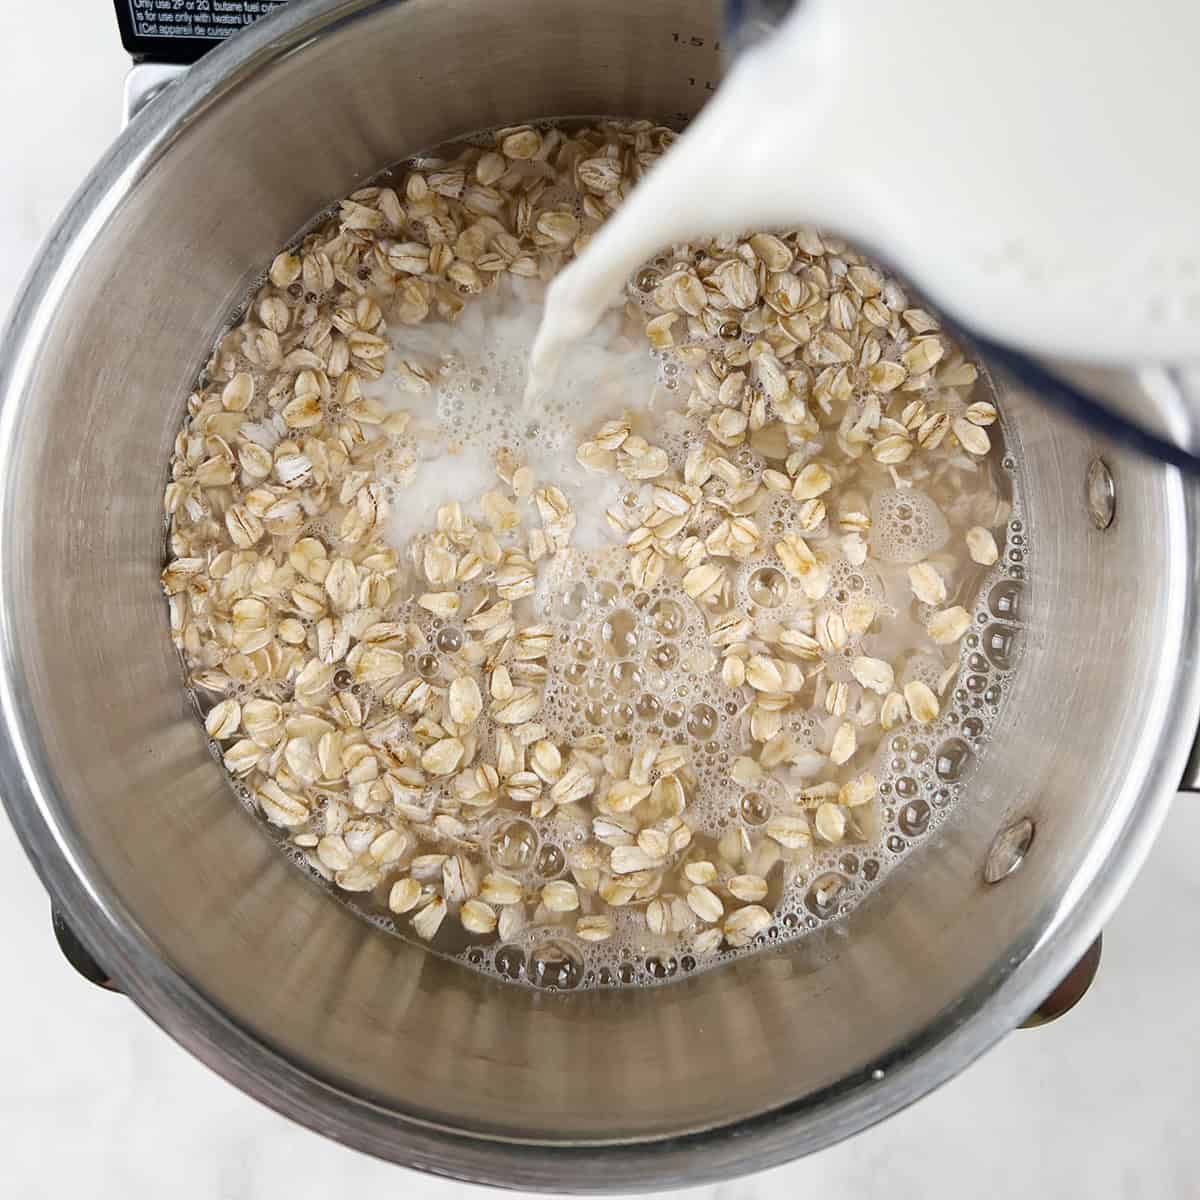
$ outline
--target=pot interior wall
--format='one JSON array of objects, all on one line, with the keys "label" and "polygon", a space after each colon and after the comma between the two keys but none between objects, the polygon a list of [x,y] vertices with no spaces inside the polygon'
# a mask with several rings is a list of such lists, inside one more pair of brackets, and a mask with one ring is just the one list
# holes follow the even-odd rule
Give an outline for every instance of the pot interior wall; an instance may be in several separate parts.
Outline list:
[{"label": "pot interior wall", "polygon": [[[318,1076],[390,1110],[473,1131],[558,1141],[664,1136],[766,1111],[866,1072],[957,1004],[967,1016],[976,995],[1039,937],[1097,840],[1117,835],[1134,804],[1137,782],[1170,717],[1153,699],[1177,676],[1184,597],[1168,551],[1184,537],[1186,516],[1177,484],[1144,463],[1112,457],[1120,492],[1118,521],[1104,534],[1091,527],[1083,503],[1088,441],[1016,395],[1009,412],[1025,452],[1034,543],[1023,667],[1005,720],[958,818],[849,922],[849,930],[648,993],[549,995],[494,984],[366,926],[291,867],[232,797],[184,700],[160,589],[164,471],[190,382],[228,311],[276,250],[319,209],[386,164],[468,130],[547,115],[614,114],[677,120],[696,110],[717,74],[714,14],[678,0],[649,5],[412,0],[400,5],[363,6],[339,26],[240,80],[137,166],[138,185],[97,234],[56,311],[20,415],[20,454],[7,479],[6,603],[55,813],[103,890],[132,913],[159,953],[236,1021]],[[998,887],[981,882],[984,852],[999,829],[1024,815],[1036,820],[1037,836],[1023,868]]]}]

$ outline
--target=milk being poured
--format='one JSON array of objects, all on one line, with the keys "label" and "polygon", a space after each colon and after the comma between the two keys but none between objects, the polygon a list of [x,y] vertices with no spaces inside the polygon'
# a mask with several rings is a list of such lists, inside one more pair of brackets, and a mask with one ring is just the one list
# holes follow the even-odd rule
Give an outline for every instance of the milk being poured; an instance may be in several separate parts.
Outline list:
[{"label": "milk being poured", "polygon": [[1200,39],[1200,6],[1153,0],[1134,9],[1067,0],[1058,3],[915,0],[804,0],[775,34],[739,58],[715,95],[664,159],[553,286],[533,354],[530,395],[545,385],[572,339],[589,329],[636,267],[664,247],[696,236],[808,224],[829,228],[879,252],[970,329],[1035,352],[1112,362],[1195,359],[1200,336],[1200,161],[1181,150],[1190,144],[1193,107],[1175,93],[1181,81],[1195,79],[1192,49]]}]

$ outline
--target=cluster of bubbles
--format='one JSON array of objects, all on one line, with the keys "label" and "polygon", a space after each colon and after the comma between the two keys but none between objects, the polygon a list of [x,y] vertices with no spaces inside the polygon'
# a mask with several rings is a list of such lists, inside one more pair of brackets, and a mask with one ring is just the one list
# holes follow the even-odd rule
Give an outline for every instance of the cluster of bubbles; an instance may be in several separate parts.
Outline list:
[{"label": "cluster of bubbles", "polygon": [[[599,945],[583,943],[561,929],[532,927],[504,946],[472,945],[462,956],[471,966],[536,987],[560,990],[594,987],[651,986],[814,933],[845,916],[870,895],[911,848],[934,835],[955,808],[1002,712],[1019,656],[1026,601],[1025,568],[1027,535],[1019,504],[1015,502],[1004,559],[985,573],[974,608],[972,628],[963,638],[958,679],[944,694],[942,715],[930,726],[904,726],[882,739],[871,767],[879,780],[878,811],[863,840],[834,846],[816,843],[810,863],[771,883],[775,923],[749,947],[700,958],[687,952],[686,942],[663,944],[627,915],[618,916],[616,937]],[[659,592],[634,595],[593,582],[563,596],[563,606],[582,625],[602,631],[593,667],[579,676],[580,707],[586,707],[587,681],[624,662],[643,663],[659,646],[684,644],[699,631],[688,624],[688,602],[676,600],[678,611]],[[730,822],[757,833],[770,818],[775,780],[731,796],[727,779],[707,800],[702,782],[695,809],[703,825],[715,835]],[[667,707],[660,702],[642,718],[635,703],[633,725],[690,741],[708,735],[708,725],[689,728],[687,706],[673,711],[679,722],[670,728],[662,721]],[[759,566],[743,586],[765,604],[783,596],[773,568]],[[909,677],[935,684],[945,667],[936,657],[916,655],[909,662]],[[717,709],[717,744],[730,736]],[[666,633],[659,627],[665,613],[668,617]]]},{"label": "cluster of bubbles", "polygon": [[542,717],[556,738],[566,744],[601,731],[617,745],[633,747],[648,739],[690,746],[689,760],[698,778],[698,795],[689,813],[694,815],[696,831],[719,832],[730,820],[717,797],[727,793],[729,771],[741,722],[743,704],[719,679],[717,657],[708,643],[703,617],[692,601],[678,587],[667,584],[641,591],[614,575],[582,575],[560,593],[554,618],[560,653],[552,657]]},{"label": "cluster of bubbles", "polygon": [[[872,769],[879,780],[879,830],[873,846],[818,848],[811,866],[817,877],[789,889],[783,902],[801,905],[810,918],[847,915],[873,889],[914,845],[933,834],[951,814],[1001,717],[1020,656],[1027,592],[1024,569],[1026,536],[1019,500],[1015,498],[1004,558],[985,573],[974,607],[972,625],[962,642],[958,677],[943,697],[943,712],[931,726],[904,726],[882,740]],[[935,688],[945,666],[933,655],[913,655],[906,664],[901,682],[918,679]],[[1005,470],[1015,472],[1015,461],[1006,457]]]}]

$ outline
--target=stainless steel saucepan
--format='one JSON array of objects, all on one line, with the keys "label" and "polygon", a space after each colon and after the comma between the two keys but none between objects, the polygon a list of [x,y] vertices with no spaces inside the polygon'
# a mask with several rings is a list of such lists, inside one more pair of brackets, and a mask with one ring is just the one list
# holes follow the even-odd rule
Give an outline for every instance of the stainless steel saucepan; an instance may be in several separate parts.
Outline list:
[{"label": "stainless steel saucepan", "polygon": [[[1007,713],[956,817],[834,932],[649,992],[552,994],[497,984],[368,926],[291,866],[233,798],[184,697],[158,580],[163,553],[161,502],[168,458],[190,384],[219,329],[273,253],[323,207],[384,166],[464,132],[531,118],[604,114],[686,121],[717,79],[717,13],[687,0],[405,0],[295,0],[205,58],[143,110],[84,184],[42,251],[0,344],[0,720],[0,784],[10,814],[53,899],[97,958],[153,1020],[235,1085],[316,1130],[387,1159],[466,1179],[553,1190],[617,1191],[705,1181],[767,1166],[832,1143],[891,1113],[954,1074],[1029,1014],[1090,944],[1142,861],[1183,772],[1197,722],[1197,497],[1170,471],[1094,443],[1012,388],[1004,404],[1027,465],[1027,519],[1036,536],[1017,631],[1024,653]],[[1163,426],[1188,434],[1179,380],[1162,372],[1105,378]]]}]

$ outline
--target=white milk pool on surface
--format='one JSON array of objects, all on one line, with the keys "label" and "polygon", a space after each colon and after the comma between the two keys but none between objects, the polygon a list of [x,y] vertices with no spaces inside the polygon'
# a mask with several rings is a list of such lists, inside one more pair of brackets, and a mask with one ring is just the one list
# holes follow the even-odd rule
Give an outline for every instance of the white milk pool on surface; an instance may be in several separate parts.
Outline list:
[{"label": "white milk pool on surface", "polygon": [[[585,551],[613,543],[604,515],[622,490],[620,478],[586,471],[576,460],[576,449],[598,423],[629,408],[643,410],[668,396],[658,388],[658,363],[644,341],[623,333],[619,314],[611,313],[572,346],[568,362],[532,410],[523,405],[529,354],[541,315],[545,286],[538,281],[507,276],[486,293],[471,298],[456,321],[389,327],[390,350],[383,377],[364,390],[388,404],[411,412],[411,459],[396,465],[413,470],[408,484],[396,491],[388,526],[389,541],[401,552],[413,536],[434,528],[437,508],[455,500],[466,506],[497,485],[495,453],[505,447],[532,471],[537,487],[555,483],[568,496],[578,519],[572,544]],[[413,392],[408,367],[415,366],[431,380],[428,388]]]}]

